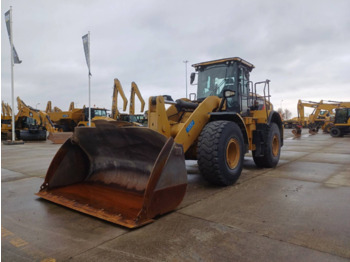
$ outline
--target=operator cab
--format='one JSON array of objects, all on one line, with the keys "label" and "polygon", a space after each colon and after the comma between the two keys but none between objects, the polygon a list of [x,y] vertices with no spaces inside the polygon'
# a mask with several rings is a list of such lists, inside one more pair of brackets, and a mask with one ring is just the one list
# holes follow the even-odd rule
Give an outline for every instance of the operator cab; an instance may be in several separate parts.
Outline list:
[{"label": "operator cab", "polygon": [[[242,115],[248,113],[252,101],[249,97],[250,88],[249,74],[255,66],[237,56],[232,58],[229,58],[211,61],[192,65],[198,74],[197,89],[197,100],[202,101],[209,96],[216,96],[223,98],[226,90],[233,91],[231,96],[226,97],[227,103],[227,111],[236,112],[240,112]],[[193,83],[196,73],[191,73],[191,84]]]},{"label": "operator cab", "polygon": [[[93,119],[95,117],[107,117],[107,109],[95,108],[91,108],[91,119]],[[89,108],[84,108],[85,121],[88,121],[89,112]]]}]

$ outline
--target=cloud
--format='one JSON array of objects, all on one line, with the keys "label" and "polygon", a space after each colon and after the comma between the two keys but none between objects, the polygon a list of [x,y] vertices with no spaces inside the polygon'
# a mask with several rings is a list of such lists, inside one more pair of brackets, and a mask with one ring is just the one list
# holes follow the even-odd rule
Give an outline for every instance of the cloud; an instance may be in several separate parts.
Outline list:
[{"label": "cloud", "polygon": [[[63,108],[68,108],[70,102],[74,101],[79,105],[87,104],[88,98],[87,87],[88,83],[87,70],[81,36],[91,31],[92,103],[102,107],[110,108],[111,102],[113,79],[119,78],[128,97],[132,80],[137,83],[146,101],[149,95],[168,94],[176,98],[185,97],[185,67],[184,60],[188,60],[188,75],[192,70],[190,65],[198,62],[226,57],[239,56],[256,65],[251,75],[254,81],[271,79],[272,102],[277,105],[288,106],[295,116],[297,99],[319,100],[325,99],[350,101],[350,95],[348,91],[350,59],[348,48],[350,24],[350,17],[348,13],[350,2],[345,0],[334,1],[322,0],[317,2],[296,0],[292,1],[257,0],[241,1],[224,0],[215,2],[205,1],[162,1],[158,0],[146,1],[85,1],[3,0],[2,5],[2,13],[6,12],[11,4],[13,8],[14,42],[20,58],[24,63],[15,66],[15,94],[20,96],[25,102],[33,106],[40,102],[40,107],[44,109],[48,100],[52,100],[53,104]],[[1,52],[2,66],[1,91],[2,99],[9,102],[11,93],[9,42],[2,22]],[[189,92],[195,92],[195,87],[188,85]]]}]

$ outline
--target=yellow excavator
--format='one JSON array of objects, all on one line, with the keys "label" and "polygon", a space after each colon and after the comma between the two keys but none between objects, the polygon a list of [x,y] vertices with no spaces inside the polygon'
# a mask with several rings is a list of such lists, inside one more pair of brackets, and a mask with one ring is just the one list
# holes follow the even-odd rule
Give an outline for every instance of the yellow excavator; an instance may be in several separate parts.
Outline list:
[{"label": "yellow excavator", "polygon": [[[302,125],[305,121],[304,107],[309,107],[314,108],[313,112],[309,115],[308,120],[308,126],[310,134],[316,134],[321,128],[325,133],[329,133],[334,123],[335,111],[336,108],[346,107],[350,107],[350,102],[328,101],[321,100],[320,102],[305,101],[299,100],[298,103],[298,110],[299,124]],[[293,130],[293,134],[298,133],[297,129]],[[301,131],[299,127],[299,133]]]},{"label": "yellow excavator", "polygon": [[120,114],[118,119],[121,121],[125,121],[129,122],[142,124],[145,122],[145,118],[144,114],[135,114],[135,97],[137,96],[141,104],[141,112],[144,112],[145,102],[142,96],[136,83],[132,81],[131,86],[130,96],[129,107],[129,114]]},{"label": "yellow excavator", "polygon": [[10,139],[12,127],[11,122],[12,124],[12,110],[10,106],[6,103],[5,104],[3,100],[2,102],[2,106],[1,121],[1,139],[4,140]]},{"label": "yellow excavator", "polygon": [[[53,123],[49,117],[46,113],[42,111],[25,104],[18,96],[17,99],[18,112],[15,117],[15,129],[16,137],[24,141],[46,140],[47,136],[47,132],[56,132],[56,130]],[[3,133],[7,133],[7,138],[12,131],[11,120],[9,120],[8,128],[2,130],[2,138],[4,135]],[[6,110],[9,112],[10,109]],[[7,114],[13,114],[9,113]]]},{"label": "yellow excavator", "polygon": [[112,103],[111,114],[111,118],[115,120],[118,120],[120,116],[120,113],[118,109],[118,95],[120,94],[123,100],[123,111],[125,111],[126,110],[128,101],[124,93],[124,91],[120,82],[117,78],[115,79],[114,80],[114,85],[113,90]]},{"label": "yellow excavator", "polygon": [[[50,117],[55,126],[59,131],[59,132],[50,133],[48,139],[55,143],[59,144],[65,142],[68,138],[72,136],[72,133],[77,126],[88,126],[89,108],[84,107],[84,108],[74,108],[74,102],[71,102],[70,106],[68,111],[63,111],[55,107],[54,110],[47,110]],[[113,121],[107,114],[107,109],[103,108],[91,108],[91,121],[92,119],[91,125],[95,127],[95,120],[102,120]]]},{"label": "yellow excavator", "polygon": [[341,137],[345,135],[346,134],[350,134],[350,106],[348,107],[338,108],[334,110],[336,110],[334,123],[330,130],[330,135],[333,137]]},{"label": "yellow excavator", "polygon": [[[258,167],[273,168],[278,164],[283,143],[283,128],[281,116],[273,110],[270,101],[269,80],[253,84],[250,80],[250,74],[254,65],[238,57],[233,57],[194,64],[195,72],[191,74],[191,84],[197,78],[197,98],[192,101],[186,98],[174,100],[169,96],[155,96],[149,98],[148,127],[129,125],[121,125],[119,121],[98,121],[93,128],[79,127],[75,129],[73,136],[59,149],[48,170],[44,181],[37,195],[50,201],[99,218],[130,228],[138,227],[153,221],[156,216],[172,211],[180,204],[186,192],[187,178],[185,159],[197,159],[200,172],[208,182],[221,186],[233,185],[241,175],[245,153],[252,151],[253,160]],[[264,95],[257,96],[257,89]]]},{"label": "yellow excavator", "polygon": [[126,97],[121,84],[119,80],[118,79],[114,79],[114,87],[112,103],[112,110],[111,117],[116,120],[118,121],[122,121],[126,122],[144,124],[142,123],[146,120],[143,114],[135,114],[135,97],[137,96],[139,99],[141,103],[141,112],[144,112],[145,102],[143,98],[136,83],[132,81],[131,88],[129,106],[129,114],[125,113],[120,113],[118,109],[117,102],[118,104],[118,94],[120,94],[123,100],[123,111],[126,111],[128,101]]}]

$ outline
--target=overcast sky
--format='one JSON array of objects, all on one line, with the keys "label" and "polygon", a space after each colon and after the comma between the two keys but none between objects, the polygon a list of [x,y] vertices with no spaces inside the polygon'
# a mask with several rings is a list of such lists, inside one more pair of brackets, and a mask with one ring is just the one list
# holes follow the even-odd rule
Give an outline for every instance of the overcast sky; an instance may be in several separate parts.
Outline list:
[{"label": "overcast sky", "polygon": [[[72,100],[78,108],[88,104],[88,72],[83,49],[82,36],[90,30],[91,38],[91,89],[92,105],[110,109],[112,101],[113,79],[118,77],[128,98],[130,93],[131,82],[135,80],[146,102],[151,95],[170,95],[175,99],[185,97],[186,89],[184,60],[188,60],[188,79],[194,63],[228,57],[238,56],[256,65],[250,76],[253,81],[271,79],[270,90],[275,108],[288,108],[296,117],[296,107],[298,99],[315,101],[326,100],[350,101],[350,0],[304,0],[300,1],[256,0],[237,1],[233,0],[199,1],[183,0],[172,1],[156,0],[133,1],[81,0],[1,0],[1,98],[6,102],[11,103],[10,46],[3,15],[12,5],[14,43],[19,57],[23,62],[14,66],[15,86],[15,97],[19,96],[29,105],[45,110],[47,101],[51,100],[53,105],[67,111]],[[188,92],[195,92],[196,88],[188,84]]]}]

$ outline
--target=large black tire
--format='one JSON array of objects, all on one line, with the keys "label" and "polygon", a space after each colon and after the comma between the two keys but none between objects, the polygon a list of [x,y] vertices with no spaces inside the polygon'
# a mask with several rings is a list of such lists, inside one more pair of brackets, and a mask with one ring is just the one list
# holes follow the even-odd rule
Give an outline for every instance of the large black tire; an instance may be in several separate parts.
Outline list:
[{"label": "large black tire", "polygon": [[343,136],[343,135],[340,129],[336,127],[332,127],[330,131],[331,136],[334,137],[339,137]]},{"label": "large black tire", "polygon": [[47,133],[46,130],[20,130],[20,133],[19,138],[24,141],[41,141],[46,140]]},{"label": "large black tire", "polygon": [[238,125],[236,123],[228,121],[215,121],[213,122],[209,122],[203,129],[199,137],[197,153],[199,170],[205,179],[212,184],[222,186],[226,186],[231,185],[237,181],[242,171],[244,156],[244,142],[242,132]]},{"label": "large black tire", "polygon": [[253,151],[253,159],[256,165],[256,166],[260,167],[271,168],[275,167],[278,163],[279,161],[281,149],[281,136],[280,131],[276,123],[271,123],[271,124],[268,128],[268,132],[267,139],[264,152],[263,151],[264,156],[257,156],[255,155],[256,151]]}]

